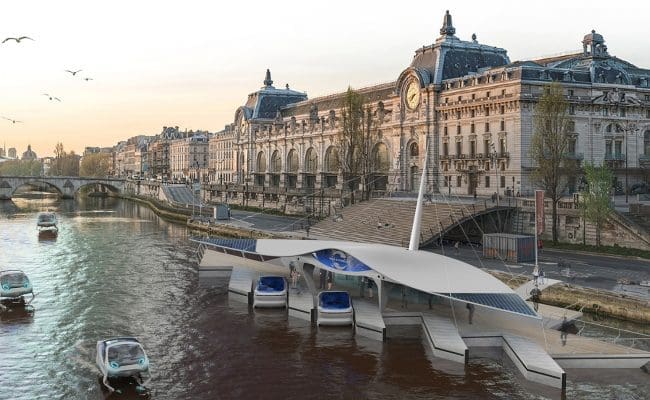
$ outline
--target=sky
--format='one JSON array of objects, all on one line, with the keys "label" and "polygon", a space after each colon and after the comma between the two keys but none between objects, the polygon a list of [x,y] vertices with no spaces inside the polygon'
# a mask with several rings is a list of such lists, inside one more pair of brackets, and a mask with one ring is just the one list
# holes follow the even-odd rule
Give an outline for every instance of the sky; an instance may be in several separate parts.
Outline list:
[{"label": "sky", "polygon": [[[433,43],[438,36],[446,8],[450,10],[458,38],[468,41],[475,32],[479,42],[507,49],[511,61],[581,50],[581,38],[593,29],[604,36],[610,53],[643,68],[650,68],[650,54],[647,50],[649,2],[567,1],[522,2],[518,1],[480,1],[448,2],[411,0],[407,2],[333,0],[326,2],[284,1],[152,1],[0,0],[0,39],[25,35],[35,40],[0,44],[0,116],[24,122],[18,124],[0,118],[0,146],[15,147],[21,154],[29,143],[39,156],[51,156],[58,141],[68,151],[83,152],[84,146],[111,146],[132,136],[159,134],[163,126],[178,126],[182,129],[218,131],[233,121],[235,110],[246,101],[247,95],[261,87],[267,67],[271,70],[275,87],[284,87],[287,82],[292,89],[306,92],[310,98],[395,80],[410,63],[416,48]],[[83,70],[74,77],[64,70]],[[61,102],[49,99],[44,92],[60,98]]]}]

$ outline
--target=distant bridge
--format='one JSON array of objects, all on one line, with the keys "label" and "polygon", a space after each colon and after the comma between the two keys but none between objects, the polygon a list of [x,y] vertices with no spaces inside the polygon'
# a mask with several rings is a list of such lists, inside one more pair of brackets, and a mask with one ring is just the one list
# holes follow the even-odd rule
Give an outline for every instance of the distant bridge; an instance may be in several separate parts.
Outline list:
[{"label": "distant bridge", "polygon": [[45,185],[55,189],[62,198],[73,198],[80,188],[91,185],[97,186],[98,185],[111,191],[117,193],[121,193],[125,191],[126,185],[126,180],[122,178],[104,178],[82,177],[50,176],[0,176],[0,200],[7,200],[12,198],[16,190],[21,187],[27,185],[36,185],[41,186]]}]

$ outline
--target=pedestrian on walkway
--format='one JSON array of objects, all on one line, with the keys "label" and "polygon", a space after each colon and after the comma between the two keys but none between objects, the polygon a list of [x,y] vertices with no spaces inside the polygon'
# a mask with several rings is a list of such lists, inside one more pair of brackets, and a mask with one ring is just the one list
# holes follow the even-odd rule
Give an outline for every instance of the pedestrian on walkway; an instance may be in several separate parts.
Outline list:
[{"label": "pedestrian on walkway", "polygon": [[570,324],[567,320],[566,314],[565,316],[564,314],[563,319],[560,328],[561,333],[560,336],[562,342],[562,346],[565,346],[566,344],[568,333],[569,328]]},{"label": "pedestrian on walkway", "polygon": [[544,272],[542,268],[539,268],[539,280],[541,285],[544,285],[545,283],[545,276]]},{"label": "pedestrian on walkway", "polygon": [[319,274],[319,289],[323,290],[326,286],[326,276],[327,272],[323,269],[320,269]]},{"label": "pedestrian on walkway", "polygon": [[475,307],[472,303],[468,303],[467,302],[466,307],[468,311],[468,320],[469,324],[472,324],[473,316]]},{"label": "pedestrian on walkway", "polygon": [[373,297],[373,285],[374,283],[372,279],[371,278],[367,278],[368,297],[368,298],[372,299]]},{"label": "pedestrian on walkway", "polygon": [[454,245],[455,253],[457,255],[459,255],[459,241],[456,241]]},{"label": "pedestrian on walkway", "polygon": [[333,273],[330,271],[328,271],[326,276],[327,284],[327,290],[331,290],[333,283]]},{"label": "pedestrian on walkway", "polygon": [[533,280],[536,287],[538,284],[539,272],[539,268],[536,264],[535,266],[532,273],[533,275]]}]

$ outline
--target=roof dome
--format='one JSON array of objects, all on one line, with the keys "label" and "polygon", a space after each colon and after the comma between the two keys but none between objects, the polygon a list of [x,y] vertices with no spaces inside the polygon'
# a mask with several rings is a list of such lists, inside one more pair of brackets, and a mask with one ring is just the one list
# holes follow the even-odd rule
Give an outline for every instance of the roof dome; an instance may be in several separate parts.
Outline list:
[{"label": "roof dome", "polygon": [[583,39],[583,44],[600,43],[604,43],[604,39],[602,35],[595,32],[597,31],[593,30],[589,34],[585,35]]}]

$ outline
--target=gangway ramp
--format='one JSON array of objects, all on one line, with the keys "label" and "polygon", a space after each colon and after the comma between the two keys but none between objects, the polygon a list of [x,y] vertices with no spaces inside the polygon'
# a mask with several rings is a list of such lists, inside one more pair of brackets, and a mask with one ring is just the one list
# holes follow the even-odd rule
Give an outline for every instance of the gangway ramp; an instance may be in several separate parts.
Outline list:
[{"label": "gangway ramp", "polygon": [[257,277],[257,272],[251,269],[239,267],[233,267],[228,288],[229,298],[236,301],[240,301],[248,304],[252,304],[252,298],[253,282]]},{"label": "gangway ramp", "polygon": [[355,318],[355,333],[362,336],[381,341],[385,340],[386,334],[386,326],[385,324],[377,303],[371,300],[355,298],[353,301],[353,306]]},{"label": "gangway ramp", "polygon": [[294,288],[289,289],[288,310],[288,314],[293,317],[309,321],[313,323],[315,322],[315,317],[314,296],[307,290],[301,290]]},{"label": "gangway ramp", "polygon": [[430,314],[422,314],[422,326],[425,336],[429,343],[433,351],[434,356],[445,359],[462,363],[466,363],[468,359],[468,348],[460,335],[456,326],[449,318]]},{"label": "gangway ramp", "polygon": [[534,342],[525,338],[519,336],[503,334],[503,350],[509,357],[525,378],[528,380],[563,389],[566,388],[566,373],[547,352]]}]

